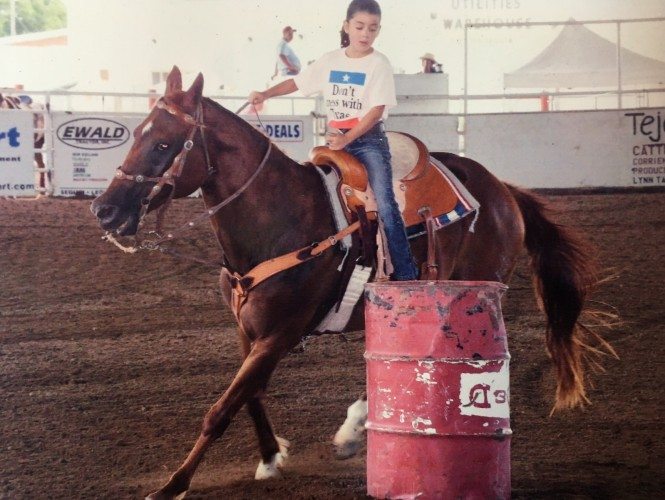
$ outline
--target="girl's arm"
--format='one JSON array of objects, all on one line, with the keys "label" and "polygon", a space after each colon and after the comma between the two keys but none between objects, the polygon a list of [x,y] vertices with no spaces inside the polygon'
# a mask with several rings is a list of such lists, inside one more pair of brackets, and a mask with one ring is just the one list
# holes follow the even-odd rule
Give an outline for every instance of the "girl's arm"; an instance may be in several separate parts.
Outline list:
[{"label": "girl's arm", "polygon": [[364,134],[376,124],[382,117],[385,106],[382,105],[371,108],[369,112],[361,119],[359,123],[345,134],[339,134],[329,133],[326,137],[329,148],[333,150],[340,150],[353,141]]},{"label": "girl's arm", "polygon": [[252,91],[248,98],[249,102],[254,105],[260,104],[269,98],[285,95],[294,92],[298,89],[293,79],[289,79],[271,87],[264,91]]}]

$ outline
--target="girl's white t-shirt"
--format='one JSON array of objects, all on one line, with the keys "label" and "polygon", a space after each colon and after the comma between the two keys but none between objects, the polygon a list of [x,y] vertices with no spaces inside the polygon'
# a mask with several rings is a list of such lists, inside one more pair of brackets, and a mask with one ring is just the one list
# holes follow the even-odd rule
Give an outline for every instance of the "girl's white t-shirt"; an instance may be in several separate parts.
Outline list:
[{"label": "girl's white t-shirt", "polygon": [[329,126],[336,128],[347,129],[353,128],[372,107],[384,105],[383,120],[387,118],[389,109],[397,104],[396,100],[393,70],[386,56],[375,50],[369,54],[360,58],[351,58],[346,55],[345,49],[342,48],[325,54],[293,78],[298,89],[306,96],[318,93],[323,95]]}]

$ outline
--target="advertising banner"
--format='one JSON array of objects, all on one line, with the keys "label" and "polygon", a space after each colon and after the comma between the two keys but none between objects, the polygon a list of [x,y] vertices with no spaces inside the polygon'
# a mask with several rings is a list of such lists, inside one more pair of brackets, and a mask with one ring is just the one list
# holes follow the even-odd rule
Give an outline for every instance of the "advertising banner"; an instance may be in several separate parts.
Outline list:
[{"label": "advertising banner", "polygon": [[144,119],[144,115],[90,114],[82,113],[52,112],[54,173],[53,178],[54,195],[59,196],[97,195],[104,191],[113,177],[116,169],[123,161],[132,143],[132,131]]},{"label": "advertising banner", "polygon": [[467,156],[478,161],[503,180],[532,188],[631,187],[665,185],[665,109],[646,109],[561,112],[483,115],[467,116]]},{"label": "advertising banner", "polygon": [[33,113],[17,110],[2,110],[0,114],[0,196],[35,196],[34,149],[33,128]]},{"label": "advertising banner", "polygon": [[[104,191],[114,176],[115,170],[122,162],[133,142],[132,131],[146,116],[139,115],[97,114],[54,112],[52,116],[53,129],[54,161],[55,166],[53,179],[54,195],[59,196],[97,195]],[[306,160],[310,150],[314,145],[313,118],[309,116],[265,116],[259,121],[254,117],[243,117],[250,123],[270,137],[287,155],[298,161]]]},{"label": "advertising banner", "polygon": [[[483,164],[502,180],[533,188],[623,187],[665,185],[665,109],[646,109],[469,115],[466,120],[466,155]],[[53,185],[56,196],[97,195],[106,188],[131,146],[133,129],[143,120],[144,115],[54,113],[52,114],[54,155]],[[19,112],[0,113],[0,196],[34,196],[34,178],[32,162],[32,141],[23,140],[32,136],[32,114]],[[307,160],[310,150],[315,144],[314,119],[307,115],[263,115],[260,120],[248,114],[244,119],[271,138],[287,155],[299,162]],[[434,116],[402,115],[389,117],[388,129],[406,131],[420,138],[433,151],[458,151],[457,116]]]},{"label": "advertising banner", "polygon": [[242,117],[269,137],[290,157],[299,162],[303,162],[307,160],[311,148],[315,146],[314,139],[314,118],[310,116],[306,115],[301,116],[289,115],[280,116],[276,115],[269,115],[261,116],[259,121],[255,115],[247,115]]},{"label": "advertising banner", "polygon": [[632,176],[631,186],[649,186],[656,185],[665,186],[665,110],[649,109],[627,111],[623,113],[625,122],[625,134],[630,140],[630,152],[631,156],[630,169]]}]

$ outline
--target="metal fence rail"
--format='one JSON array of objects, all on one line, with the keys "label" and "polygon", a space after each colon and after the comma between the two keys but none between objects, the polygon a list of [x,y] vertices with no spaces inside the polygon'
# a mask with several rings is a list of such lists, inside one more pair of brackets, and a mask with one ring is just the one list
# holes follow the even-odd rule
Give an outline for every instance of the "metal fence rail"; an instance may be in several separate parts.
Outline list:
[{"label": "metal fence rail", "polygon": [[[35,165],[35,191],[41,195],[53,195],[51,177],[54,167],[54,136],[52,112],[84,112],[101,117],[121,114],[135,116],[146,115],[158,97],[154,92],[138,93],[113,92],[109,93],[57,90],[20,90],[0,88],[2,94],[27,94],[35,101],[44,104],[44,109],[12,110],[8,112],[39,113],[44,114],[44,129],[33,129],[33,132],[44,132],[45,140],[43,148],[33,149],[33,153],[42,153],[46,165],[43,169]],[[541,111],[540,106],[544,93],[530,92],[467,95],[463,94],[438,95],[398,96],[398,102],[428,101],[446,99],[457,105],[446,113],[417,113],[405,111],[400,113],[399,106],[392,111],[391,115],[397,118],[423,120],[433,117],[447,117],[455,122],[450,128],[450,136],[456,136],[456,152],[452,143],[449,150],[464,155],[467,149],[467,119],[500,114],[523,113],[537,114]],[[325,116],[322,98],[287,97],[270,100],[278,105],[260,113],[262,119],[269,119],[272,114],[293,115],[308,115],[317,119],[315,134],[321,137],[325,132]],[[655,109],[665,107],[665,88],[650,87],[637,90],[618,89],[606,91],[559,91],[546,94],[549,99],[594,98],[599,96],[630,95],[643,95],[644,105],[634,107]],[[470,113],[467,102],[505,102],[529,103],[533,110],[506,111],[506,107],[493,113]],[[209,96],[231,110],[235,110],[247,101],[245,96]],[[589,107],[587,101],[584,106],[573,107],[564,111],[608,110],[618,109],[619,100],[612,100],[607,107]],[[92,109],[86,109],[91,99],[96,101]],[[282,113],[274,113],[271,109],[280,109]]]}]

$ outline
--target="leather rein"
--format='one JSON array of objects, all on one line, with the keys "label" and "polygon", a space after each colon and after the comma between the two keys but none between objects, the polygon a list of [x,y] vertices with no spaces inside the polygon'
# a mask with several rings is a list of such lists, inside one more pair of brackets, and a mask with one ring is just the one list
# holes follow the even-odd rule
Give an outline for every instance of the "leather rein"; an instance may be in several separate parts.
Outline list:
[{"label": "leather rein", "polygon": [[[227,277],[231,285],[232,292],[231,303],[232,310],[242,329],[242,324],[239,317],[241,308],[247,300],[249,291],[265,280],[279,273],[320,256],[344,238],[359,229],[361,223],[357,221],[333,235],[321,241],[261,263],[242,275],[232,270],[229,265],[222,264],[222,271]],[[164,210],[158,213],[158,232],[161,217],[174,196],[176,179],[180,177],[189,151],[193,148],[195,132],[199,129],[206,160],[208,177],[216,172],[211,163],[204,131],[206,126],[203,122],[203,108],[200,102],[197,108],[196,116],[192,116],[161,99],[154,105],[179,118],[191,126],[182,148],[168,169],[160,176],[151,177],[140,174],[133,175],[124,173],[121,165],[116,171],[115,178],[139,183],[156,182],[150,192],[141,202],[142,207],[139,216],[139,228],[142,223],[152,200],[168,183],[172,188]],[[221,202],[180,227],[162,236],[157,232],[157,238],[138,242],[138,245],[128,247],[119,242],[109,231],[102,237],[128,253],[134,253],[140,250],[164,250],[161,243],[174,240],[177,235],[193,227],[203,220],[207,220],[242,194],[256,178],[266,165],[272,150],[272,141],[268,140],[268,148],[261,162],[253,174],[232,194]],[[238,113],[248,104],[247,102]]]}]

